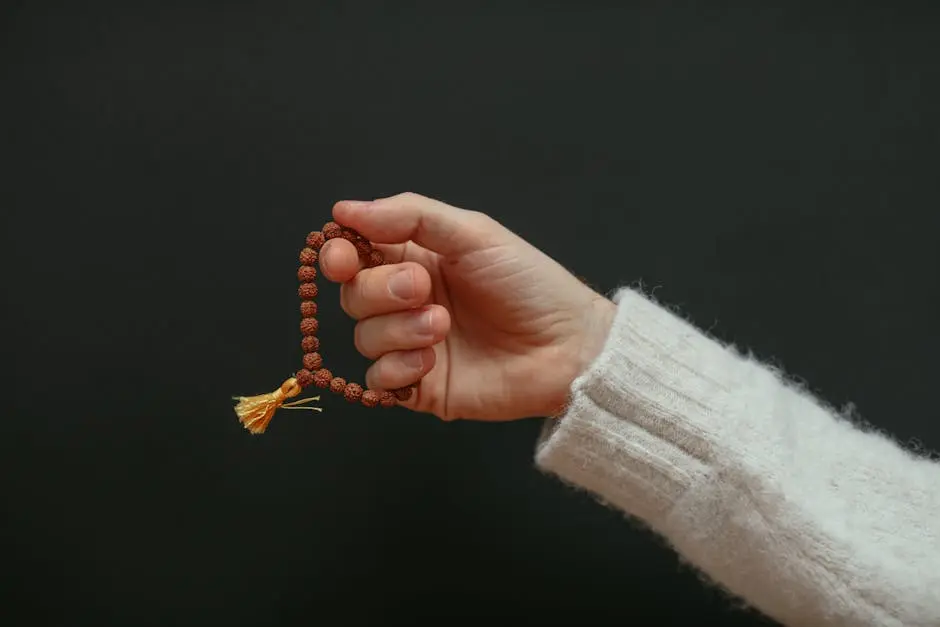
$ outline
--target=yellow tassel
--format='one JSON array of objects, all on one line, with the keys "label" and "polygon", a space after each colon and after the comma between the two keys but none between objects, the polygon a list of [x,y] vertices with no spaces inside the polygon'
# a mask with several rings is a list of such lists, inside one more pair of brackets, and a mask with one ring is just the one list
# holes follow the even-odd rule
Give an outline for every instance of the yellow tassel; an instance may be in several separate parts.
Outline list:
[{"label": "yellow tassel", "polygon": [[297,396],[303,390],[294,378],[289,378],[275,392],[249,397],[232,397],[239,402],[235,407],[235,411],[240,421],[248,431],[254,434],[260,434],[264,432],[277,410],[282,407],[289,409],[306,409],[314,411],[323,411],[318,407],[302,407],[303,404],[318,400],[319,396],[313,397],[290,403],[284,403],[287,399]]}]

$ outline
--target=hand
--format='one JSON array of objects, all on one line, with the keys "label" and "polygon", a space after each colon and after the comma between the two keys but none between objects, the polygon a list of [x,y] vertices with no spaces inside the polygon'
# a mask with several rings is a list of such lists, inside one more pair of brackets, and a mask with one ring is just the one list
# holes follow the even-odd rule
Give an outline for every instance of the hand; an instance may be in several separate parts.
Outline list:
[{"label": "hand", "polygon": [[327,279],[341,283],[341,305],[356,320],[355,347],[367,358],[376,360],[365,375],[368,388],[395,389],[423,380],[404,406],[445,419],[507,420],[556,414],[565,408],[571,383],[602,350],[616,305],[590,288],[549,257],[483,213],[458,208],[415,194],[408,193],[374,201],[341,201],[333,208],[334,221],[357,230],[382,250],[387,264],[364,270],[352,243],[339,238],[328,241],[321,250],[320,265]]}]

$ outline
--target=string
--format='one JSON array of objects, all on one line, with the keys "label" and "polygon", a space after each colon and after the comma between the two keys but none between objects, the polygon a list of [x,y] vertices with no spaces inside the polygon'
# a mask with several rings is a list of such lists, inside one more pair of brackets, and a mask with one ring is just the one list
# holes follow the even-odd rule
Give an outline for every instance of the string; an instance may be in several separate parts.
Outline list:
[{"label": "string", "polygon": [[304,409],[322,412],[324,410],[319,407],[308,407],[300,406],[308,403],[318,401],[320,400],[320,396],[317,396],[295,401],[281,405],[281,408],[288,409]]}]

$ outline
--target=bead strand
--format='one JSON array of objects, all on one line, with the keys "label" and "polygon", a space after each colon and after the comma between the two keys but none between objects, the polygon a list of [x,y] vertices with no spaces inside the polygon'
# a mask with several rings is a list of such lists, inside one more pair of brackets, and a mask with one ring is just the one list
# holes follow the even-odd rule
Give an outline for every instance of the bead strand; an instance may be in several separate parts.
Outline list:
[{"label": "bead strand", "polygon": [[296,275],[300,283],[298,294],[300,298],[302,347],[303,351],[302,367],[295,376],[298,385],[302,388],[313,386],[322,389],[329,389],[333,394],[342,395],[349,403],[360,403],[366,407],[393,407],[401,401],[408,401],[418,384],[413,384],[399,389],[382,391],[367,389],[356,383],[347,382],[344,378],[336,376],[328,369],[323,366],[323,358],[320,352],[320,341],[318,337],[319,323],[316,318],[318,307],[315,300],[319,292],[315,280],[318,274],[316,266],[319,262],[320,250],[326,241],[338,238],[345,239],[354,245],[365,267],[372,268],[386,263],[382,252],[374,247],[369,241],[354,230],[331,221],[326,223],[320,230],[309,233],[306,238],[306,247],[300,251],[300,266]]}]

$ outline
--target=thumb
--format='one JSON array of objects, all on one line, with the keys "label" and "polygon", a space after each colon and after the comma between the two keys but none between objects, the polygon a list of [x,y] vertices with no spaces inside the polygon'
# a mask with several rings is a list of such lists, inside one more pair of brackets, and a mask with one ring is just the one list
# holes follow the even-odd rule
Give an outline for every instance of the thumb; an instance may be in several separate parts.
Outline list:
[{"label": "thumb", "polygon": [[496,222],[484,214],[455,207],[442,202],[413,193],[405,193],[372,201],[340,201],[334,206],[333,216],[338,223],[356,230],[364,237],[376,243],[394,244],[412,241],[421,246],[445,256],[458,257],[470,251],[491,245],[500,238],[501,230]]}]

